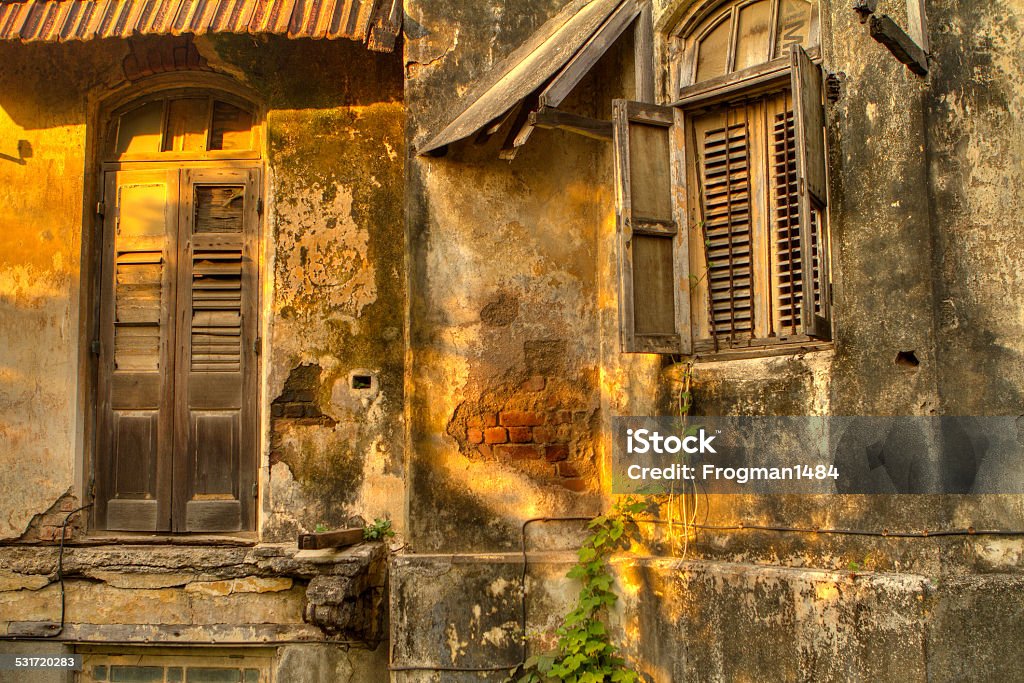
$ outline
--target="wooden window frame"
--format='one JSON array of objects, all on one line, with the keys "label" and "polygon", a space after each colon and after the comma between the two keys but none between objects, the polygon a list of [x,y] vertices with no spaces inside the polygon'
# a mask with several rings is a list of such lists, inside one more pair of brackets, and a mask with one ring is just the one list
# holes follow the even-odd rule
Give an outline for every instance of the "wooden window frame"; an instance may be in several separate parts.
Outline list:
[{"label": "wooden window frame", "polygon": [[[253,334],[257,341],[262,333],[262,284],[265,267],[262,206],[265,183],[263,160],[265,152],[264,112],[252,93],[225,77],[215,74],[174,73],[157,76],[137,85],[127,87],[96,106],[90,121],[90,148],[95,159],[92,199],[86,197],[87,208],[95,207],[95,223],[88,240],[83,240],[83,300],[86,304],[88,322],[84,325],[83,367],[87,367],[84,410],[87,425],[80,480],[87,499],[96,501],[100,476],[97,448],[101,418],[99,391],[103,382],[99,365],[102,328],[99,314],[104,273],[100,254],[104,239],[104,218],[107,174],[118,171],[174,171],[204,175],[220,170],[238,175],[248,173],[256,182],[247,181],[255,193],[251,207],[254,217],[254,241],[245,251],[252,260],[251,287],[254,298]],[[210,98],[209,114],[215,99],[253,112],[251,149],[215,150],[137,154],[114,154],[112,137],[119,114],[153,101],[174,99],[183,96]],[[91,511],[88,533],[90,537],[119,542],[151,542],[163,538],[169,541],[204,545],[224,542],[250,544],[258,540],[260,519],[258,491],[260,487],[259,464],[264,438],[260,431],[262,407],[259,399],[263,360],[259,350],[250,344],[253,357],[245,390],[250,399],[252,416],[242,427],[251,430],[252,453],[243,457],[245,496],[253,492],[248,523],[243,516],[242,531],[205,531],[185,532],[173,526],[168,532],[109,530],[98,522],[95,505]],[[211,133],[208,123],[206,133],[208,140]],[[174,278],[182,276],[179,268]],[[176,403],[170,411],[179,410]]]},{"label": "wooden window frame", "polygon": [[[620,319],[622,350],[626,352],[693,355],[701,360],[718,360],[795,354],[832,349],[830,244],[828,222],[828,187],[826,173],[827,150],[824,138],[824,100],[814,117],[822,141],[811,155],[799,144],[800,168],[810,169],[822,180],[815,183],[814,192],[807,192],[801,182],[800,216],[808,215],[811,200],[824,220],[819,222],[819,241],[825,245],[818,255],[821,272],[821,291],[817,297],[825,319],[816,320],[801,307],[803,330],[813,329],[816,336],[804,334],[751,339],[747,344],[723,347],[695,343],[692,325],[687,321],[678,327],[679,337],[659,344],[639,343],[633,330],[634,313],[632,259],[630,240],[635,222],[630,205],[630,184],[622,180],[629,177],[628,157],[630,114],[639,105],[616,100],[614,118],[620,287]],[[691,120],[696,112],[726,106],[730,103],[789,89],[796,91],[809,85],[796,83],[795,73],[807,74],[809,64],[819,76],[815,86],[823,99],[819,52],[816,48],[809,54],[797,48],[789,56],[687,87],[681,91],[682,97],[656,114],[664,124],[673,126],[669,135],[678,142],[671,147],[672,165],[677,176],[672,185],[679,232],[676,263],[674,281],[687,283],[676,292],[676,309],[697,312],[702,303],[691,298],[689,258],[682,267],[677,254],[693,254],[693,231],[701,219],[694,213],[700,209],[692,179],[696,163]],[[752,276],[763,281],[774,276],[766,268]],[[805,301],[807,286],[814,287],[811,279],[805,278]],[[761,182],[768,183],[770,177],[766,169]],[[802,139],[809,133],[800,129],[797,139]],[[806,120],[808,113],[803,111],[796,119]],[[801,237],[807,234],[801,219]],[[796,99],[801,93],[793,92],[794,103]]]},{"label": "wooden window frame", "polygon": [[[762,71],[777,70],[779,65],[788,65],[789,55],[774,55],[777,26],[779,0],[771,0],[771,22],[769,40],[770,51],[768,62],[738,71],[733,71],[738,22],[736,18],[740,10],[760,0],[725,0],[724,2],[698,3],[684,13],[676,13],[667,36],[668,53],[673,55],[666,68],[669,100],[677,102],[691,96],[695,87],[698,93],[705,87],[718,83],[727,86],[741,80],[745,81]],[[711,18],[717,19],[713,25],[722,20],[729,20],[732,25],[724,75],[701,81],[696,81],[697,55],[697,44],[712,27],[698,35],[697,30]],[[810,20],[808,41],[803,48],[816,60],[820,54],[820,9],[817,0],[810,0]]]}]

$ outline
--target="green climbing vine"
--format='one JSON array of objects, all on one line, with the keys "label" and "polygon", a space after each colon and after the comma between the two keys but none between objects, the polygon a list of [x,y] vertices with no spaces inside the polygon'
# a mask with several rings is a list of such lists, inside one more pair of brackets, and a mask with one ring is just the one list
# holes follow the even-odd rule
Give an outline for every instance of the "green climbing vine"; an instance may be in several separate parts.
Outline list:
[{"label": "green climbing vine", "polygon": [[628,546],[627,531],[635,515],[645,508],[646,504],[628,498],[619,502],[609,514],[598,516],[589,522],[589,535],[578,552],[578,561],[567,574],[568,578],[580,580],[581,586],[576,606],[566,617],[556,633],[558,637],[557,649],[553,652],[530,657],[508,680],[517,683],[635,683],[641,680],[640,675],[629,667],[610,639],[605,618],[618,599],[608,561],[609,556],[617,549]]}]

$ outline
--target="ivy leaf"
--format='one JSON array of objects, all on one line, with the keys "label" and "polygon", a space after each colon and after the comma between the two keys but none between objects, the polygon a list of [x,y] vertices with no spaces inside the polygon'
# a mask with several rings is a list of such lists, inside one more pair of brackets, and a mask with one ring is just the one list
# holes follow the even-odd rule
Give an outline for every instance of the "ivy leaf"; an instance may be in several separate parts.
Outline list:
[{"label": "ivy leaf", "polygon": [[579,550],[579,554],[578,554],[580,562],[586,563],[591,561],[597,557],[597,551],[593,548],[588,547],[584,547]]}]

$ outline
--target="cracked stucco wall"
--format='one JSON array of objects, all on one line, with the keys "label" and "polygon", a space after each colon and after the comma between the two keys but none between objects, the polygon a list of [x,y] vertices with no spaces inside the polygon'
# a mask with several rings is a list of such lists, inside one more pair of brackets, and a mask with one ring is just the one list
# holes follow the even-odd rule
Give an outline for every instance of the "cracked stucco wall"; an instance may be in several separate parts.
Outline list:
[{"label": "cracked stucco wall", "polygon": [[[265,37],[210,36],[194,42],[207,67],[231,75],[253,90],[266,111],[263,317],[262,535],[267,540],[285,540],[321,524],[340,527],[353,518],[391,517],[402,526],[404,271],[404,228],[402,206],[405,149],[400,56],[374,54],[352,41],[296,41]],[[87,441],[88,346],[79,280],[91,287],[91,271],[80,264],[94,250],[81,233],[93,223],[82,198],[95,181],[87,122],[93,105],[126,79],[122,67],[130,43],[116,41],[84,45],[0,46],[6,59],[0,104],[0,195],[7,210],[2,217],[5,249],[0,266],[2,333],[7,335],[0,358],[0,442],[11,461],[1,474],[0,538],[18,538],[36,514],[54,512],[43,520],[49,534],[54,516],[72,507],[58,501],[66,491],[77,501],[90,475],[81,464]],[[322,419],[312,422],[274,421],[270,410],[291,371],[308,363],[322,369],[314,402]],[[351,390],[352,372],[373,376],[373,394]],[[139,39],[139,51],[181,41],[185,38]],[[32,331],[33,344],[21,344],[13,335]]]},{"label": "cracked stucco wall", "polygon": [[[411,355],[410,529],[416,554],[396,562],[395,651],[412,663],[473,665],[516,660],[514,648],[489,632],[514,633],[519,602],[508,594],[492,597],[485,589],[497,580],[515,581],[519,523],[528,516],[577,514],[603,501],[548,488],[544,471],[486,457],[513,435],[499,417],[534,381],[525,343],[548,324],[567,331],[563,367],[597,370],[584,392],[598,483],[607,464],[609,420],[615,415],[668,413],[680,371],[655,356],[625,356],[618,351],[618,301],[610,149],[555,132],[538,131],[511,163],[496,159],[508,125],[491,140],[454,143],[442,158],[409,160]],[[839,77],[841,89],[827,116],[836,342],[832,352],[698,364],[695,375],[696,414],[1021,414],[1020,309],[1022,136],[1015,112],[1024,89],[1019,61],[1021,10],[1008,0],[929,4],[934,69],[925,81],[912,74],[869,36],[847,3],[821,2],[822,63]],[[1020,580],[1020,541],[912,542],[747,532],[702,534],[689,540],[686,559],[624,559],[620,567],[625,594],[620,623],[632,653],[658,681],[811,678],[836,681],[855,669],[883,678],[957,680],[975,671],[986,675],[1021,676],[1015,664],[997,656],[1020,637],[1019,600],[1003,607],[998,596],[1014,594]],[[450,120],[473,81],[513,49],[564,2],[527,3],[511,18],[511,4],[474,5],[426,0],[409,4],[405,66],[412,142],[422,141]],[[1024,527],[1023,497],[722,496],[707,501],[709,523],[869,528]],[[551,625],[566,601],[549,553],[558,532],[533,530],[528,627]],[[607,119],[610,98],[631,95],[631,63],[621,54],[604,61],[567,106],[575,112]],[[654,19],[660,31],[678,10],[694,4],[689,0],[657,0]],[[661,532],[649,531],[641,555],[673,554]],[[470,595],[422,590],[440,577],[449,584],[481,586]],[[984,637],[960,637],[955,619],[968,618]],[[554,280],[541,256],[557,254],[562,280]],[[901,3],[883,3],[882,10],[906,22]],[[582,290],[567,289],[565,275],[581,278]],[[912,351],[920,364],[901,363],[899,353]],[[560,187],[561,213],[548,208]]]}]

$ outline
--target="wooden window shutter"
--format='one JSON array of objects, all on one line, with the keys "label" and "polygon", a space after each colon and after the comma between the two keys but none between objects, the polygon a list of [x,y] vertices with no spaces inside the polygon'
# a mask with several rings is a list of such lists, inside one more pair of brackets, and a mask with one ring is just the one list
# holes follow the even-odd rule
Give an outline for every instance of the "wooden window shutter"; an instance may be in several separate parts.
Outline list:
[{"label": "wooden window shutter", "polygon": [[709,122],[697,141],[700,164],[699,185],[701,189],[702,236],[706,275],[698,285],[707,289],[708,300],[709,332],[712,337],[733,341],[750,338],[754,332],[755,314],[755,258],[751,180],[751,133],[745,106],[728,109]]},{"label": "wooden window shutter", "polygon": [[184,169],[181,241],[177,299],[178,332],[175,381],[177,415],[175,425],[175,530],[192,532],[231,531],[254,528],[255,512],[254,488],[256,465],[255,425],[257,309],[257,206],[260,176],[256,169],[228,170]]},{"label": "wooden window shutter", "polygon": [[623,352],[689,354],[692,348],[687,274],[688,246],[684,235],[680,235],[681,197],[685,195],[684,177],[673,150],[681,151],[683,126],[675,118],[682,115],[674,108],[616,99],[613,105],[613,125],[620,290],[620,322]]},{"label": "wooden window shutter", "polygon": [[824,128],[823,78],[820,67],[813,62],[800,45],[793,45],[790,51],[797,180],[798,192],[798,211],[802,284],[801,318],[804,334],[824,340],[831,338],[830,301],[827,226],[825,215],[827,203],[827,185]]},{"label": "wooden window shutter", "polygon": [[131,531],[170,531],[171,492],[173,369],[175,287],[173,278],[176,249],[178,171],[109,171],[105,178],[105,196],[110,207],[104,221],[100,315],[99,402],[100,432],[97,455],[96,519],[105,529]]}]

